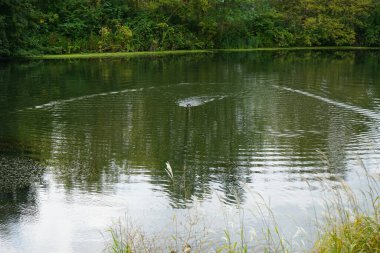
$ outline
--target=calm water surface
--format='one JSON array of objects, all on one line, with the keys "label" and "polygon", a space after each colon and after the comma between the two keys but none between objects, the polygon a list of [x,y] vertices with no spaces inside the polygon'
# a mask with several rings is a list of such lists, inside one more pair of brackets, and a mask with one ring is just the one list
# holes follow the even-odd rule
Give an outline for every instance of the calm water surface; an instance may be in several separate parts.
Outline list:
[{"label": "calm water surface", "polygon": [[[116,221],[124,217],[132,219],[148,233],[170,233],[182,229],[181,225],[173,225],[173,216],[184,221],[194,214],[209,228],[211,238],[222,238],[224,229],[235,230],[234,222],[241,220],[250,228],[247,233],[262,228],[254,212],[245,212],[243,217],[239,208],[252,211],[257,203],[257,193],[270,205],[285,235],[296,240],[298,227],[303,227],[309,236],[314,230],[311,224],[320,199],[328,193],[320,181],[335,183],[341,177],[356,189],[362,185],[358,175],[363,173],[357,161],[359,156],[371,172],[378,173],[380,156],[380,53],[376,51],[266,52],[206,54],[152,58],[16,62],[0,64],[0,187],[34,179],[30,187],[8,193],[0,193],[0,252],[102,252],[109,237],[106,230]],[[173,181],[165,171],[167,160],[172,165],[174,177]]]}]

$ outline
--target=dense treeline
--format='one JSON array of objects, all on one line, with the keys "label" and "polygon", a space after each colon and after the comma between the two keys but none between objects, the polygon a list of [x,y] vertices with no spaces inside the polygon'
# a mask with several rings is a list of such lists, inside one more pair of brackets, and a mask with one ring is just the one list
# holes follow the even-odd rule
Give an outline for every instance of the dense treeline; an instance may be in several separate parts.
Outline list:
[{"label": "dense treeline", "polygon": [[0,56],[48,53],[53,54],[88,52],[103,52],[223,48],[238,48],[304,46],[380,46],[380,0],[375,0],[0,0]]}]

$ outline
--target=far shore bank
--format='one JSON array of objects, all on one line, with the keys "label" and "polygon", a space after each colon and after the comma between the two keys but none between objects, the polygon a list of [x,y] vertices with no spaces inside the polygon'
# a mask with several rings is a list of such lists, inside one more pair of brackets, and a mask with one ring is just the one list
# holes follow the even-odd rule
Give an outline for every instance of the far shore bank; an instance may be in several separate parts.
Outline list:
[{"label": "far shore bank", "polygon": [[80,59],[103,58],[124,58],[144,56],[154,56],[175,55],[192,54],[207,53],[230,52],[272,51],[298,51],[305,50],[303,51],[312,50],[335,50],[339,51],[344,50],[380,50],[380,47],[289,47],[283,48],[279,47],[275,48],[262,48],[240,49],[216,49],[194,50],[184,50],[162,51],[155,51],[133,52],[118,52],[96,53],[84,53],[72,54],[50,55],[42,55],[28,56],[24,58],[29,59],[44,59],[48,60],[71,59]]}]

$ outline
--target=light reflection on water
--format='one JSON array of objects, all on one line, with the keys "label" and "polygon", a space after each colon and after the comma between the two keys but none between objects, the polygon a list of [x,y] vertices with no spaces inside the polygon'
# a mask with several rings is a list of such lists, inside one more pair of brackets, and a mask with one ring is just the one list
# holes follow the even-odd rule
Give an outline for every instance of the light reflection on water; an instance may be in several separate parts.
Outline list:
[{"label": "light reflection on water", "polygon": [[[56,61],[5,64],[0,66],[0,153],[11,157],[30,157],[46,168],[43,176],[30,188],[14,193],[1,194],[0,202],[0,246],[8,252],[94,252],[102,250],[108,237],[107,230],[111,224],[126,215],[137,222],[149,233],[174,233],[173,216],[185,219],[190,212],[196,212],[213,231],[211,237],[220,239],[224,229],[231,224],[238,224],[241,217],[237,207],[252,210],[244,215],[245,224],[259,231],[262,225],[252,213],[261,197],[269,204],[286,236],[292,237],[300,225],[310,234],[315,229],[309,222],[320,209],[318,204],[327,193],[320,181],[326,180],[332,183],[342,178],[358,188],[359,182],[355,175],[358,170],[357,157],[361,158],[371,172],[378,170],[380,139],[379,121],[380,75],[377,52],[348,52],[336,54],[331,52],[243,53],[154,58],[106,60]],[[172,165],[174,176],[172,181],[165,171],[166,160]]]}]

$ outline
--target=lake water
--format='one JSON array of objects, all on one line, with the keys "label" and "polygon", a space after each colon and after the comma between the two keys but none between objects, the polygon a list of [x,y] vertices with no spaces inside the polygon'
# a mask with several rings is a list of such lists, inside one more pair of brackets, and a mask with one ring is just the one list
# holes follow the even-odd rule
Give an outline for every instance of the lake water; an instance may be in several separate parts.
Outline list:
[{"label": "lake water", "polygon": [[[320,211],[319,203],[328,193],[322,182],[334,184],[342,178],[355,189],[360,189],[362,169],[358,164],[359,157],[370,172],[378,175],[380,156],[380,51],[280,51],[272,52],[222,53],[140,58],[51,61],[7,62],[0,63],[0,186],[9,187],[33,181],[28,188],[0,193],[0,252],[100,252],[105,249],[109,236],[108,229],[119,220],[131,220],[149,234],[161,233],[167,237],[174,232],[184,236],[189,227],[185,223],[195,217],[206,228],[209,238],[222,239],[224,229],[239,233],[239,222],[244,222],[247,234],[256,234],[264,227],[258,217],[266,215],[255,211],[261,199],[271,208],[285,237],[300,241],[300,226],[306,239],[315,231],[312,222]],[[173,179],[166,172],[166,162],[170,162],[173,172]],[[313,244],[305,241],[306,248]],[[201,227],[194,224],[194,231]]]}]

